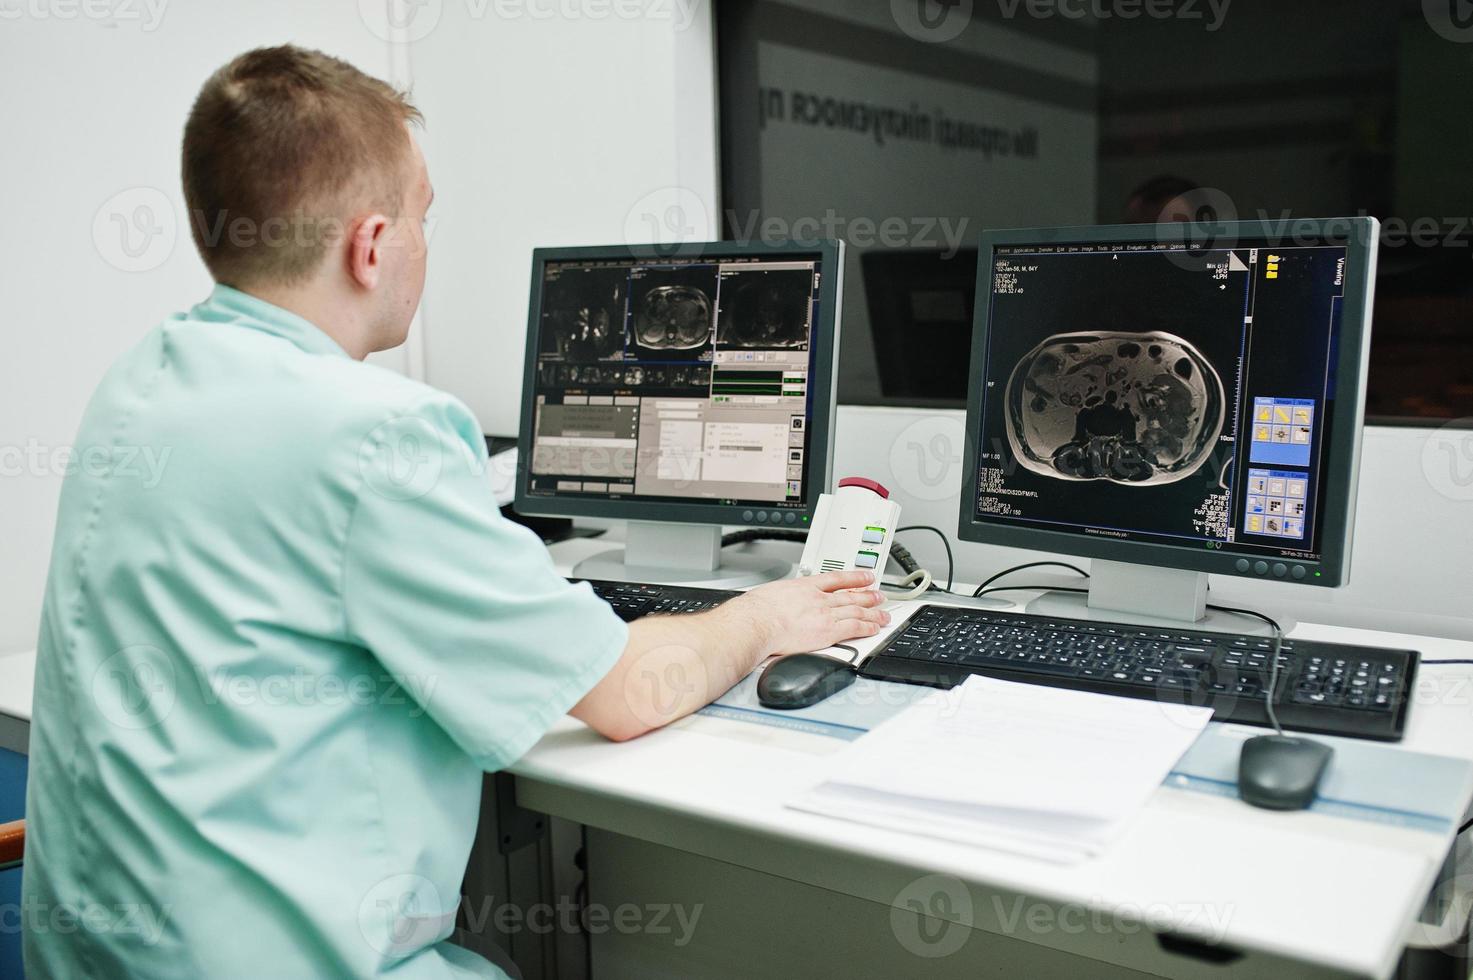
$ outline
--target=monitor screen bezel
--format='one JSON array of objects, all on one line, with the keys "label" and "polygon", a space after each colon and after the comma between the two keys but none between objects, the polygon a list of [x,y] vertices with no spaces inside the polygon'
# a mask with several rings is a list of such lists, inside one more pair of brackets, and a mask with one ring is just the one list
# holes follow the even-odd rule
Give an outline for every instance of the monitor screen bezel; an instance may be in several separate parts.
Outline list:
[{"label": "monitor screen bezel", "polygon": [[[1297,583],[1335,588],[1348,580],[1370,343],[1370,319],[1379,224],[1373,217],[1348,218],[1264,220],[1194,224],[1183,223],[990,230],[981,235],[967,408],[958,535],[962,540],[1059,554],[1253,578],[1276,578],[1256,570],[1258,562],[1305,567],[1304,579],[1282,579]],[[1267,553],[1257,557],[1232,551],[1154,542],[1126,541],[978,520],[975,511],[984,374],[991,327],[991,276],[998,246],[1156,242],[1196,248],[1231,247],[1236,241],[1314,241],[1347,246],[1345,293],[1340,329],[1337,376],[1343,380],[1337,390],[1323,472],[1326,488],[1318,561],[1275,557]],[[1248,558],[1248,570],[1237,567],[1242,558]]]},{"label": "monitor screen bezel", "polygon": [[518,437],[518,465],[513,506],[516,513],[527,516],[584,517],[669,523],[752,524],[743,514],[765,510],[762,505],[749,502],[735,504],[715,503],[697,498],[663,497],[605,498],[566,494],[529,494],[535,405],[538,342],[542,316],[541,303],[546,266],[551,262],[602,260],[657,261],[661,259],[689,260],[720,257],[781,259],[818,254],[820,261],[819,315],[810,333],[810,344],[817,344],[809,381],[813,409],[807,423],[809,441],[804,462],[804,492],[801,508],[771,506],[778,514],[794,513],[804,526],[811,521],[820,494],[830,489],[834,440],[839,335],[842,311],[843,243],[833,240],[790,242],[719,242],[535,248],[532,254],[531,286]]}]

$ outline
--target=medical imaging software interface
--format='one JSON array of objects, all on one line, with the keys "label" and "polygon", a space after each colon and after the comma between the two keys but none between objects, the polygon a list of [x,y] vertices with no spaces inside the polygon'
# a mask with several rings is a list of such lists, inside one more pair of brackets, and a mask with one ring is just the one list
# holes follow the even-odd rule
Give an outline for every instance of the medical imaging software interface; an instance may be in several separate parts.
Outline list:
[{"label": "medical imaging software interface", "polygon": [[998,246],[993,255],[981,414],[976,520],[1113,538],[1309,560],[1320,559],[1318,520],[1324,497],[1322,459],[1329,435],[1347,248],[1330,243],[1289,246],[1253,241],[1195,252],[1154,243]]},{"label": "medical imaging software interface", "polygon": [[802,510],[804,502],[814,352],[811,335],[818,312],[821,260],[813,256],[590,260],[547,262],[542,287],[529,493],[617,498],[677,498]]}]

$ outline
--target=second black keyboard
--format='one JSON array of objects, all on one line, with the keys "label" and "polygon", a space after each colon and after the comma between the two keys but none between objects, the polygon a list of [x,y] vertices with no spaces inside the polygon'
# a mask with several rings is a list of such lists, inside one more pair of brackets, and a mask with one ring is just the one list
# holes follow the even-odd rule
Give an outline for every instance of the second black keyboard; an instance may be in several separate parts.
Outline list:
[{"label": "second black keyboard", "polygon": [[599,580],[587,580],[598,596],[608,602],[623,621],[630,622],[646,615],[702,612],[715,607],[740,593],[735,591]]},{"label": "second black keyboard", "polygon": [[[1016,681],[1213,707],[1215,720],[1261,725],[1269,724],[1265,705],[1272,641],[1265,637],[1149,628],[1135,625],[1038,616],[926,604],[860,668],[863,676],[950,688],[975,673]],[[1281,645],[1275,709],[1284,728],[1389,741],[1401,739],[1419,656],[1417,652],[1285,639]]]}]

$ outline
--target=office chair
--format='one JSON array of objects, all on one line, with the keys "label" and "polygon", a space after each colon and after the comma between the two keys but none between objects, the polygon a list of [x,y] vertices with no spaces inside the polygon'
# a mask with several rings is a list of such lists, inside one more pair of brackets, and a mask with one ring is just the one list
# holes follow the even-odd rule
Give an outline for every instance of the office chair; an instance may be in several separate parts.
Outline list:
[{"label": "office chair", "polygon": [[20,866],[23,859],[25,836],[25,820],[16,820],[6,823],[0,824],[0,871]]}]

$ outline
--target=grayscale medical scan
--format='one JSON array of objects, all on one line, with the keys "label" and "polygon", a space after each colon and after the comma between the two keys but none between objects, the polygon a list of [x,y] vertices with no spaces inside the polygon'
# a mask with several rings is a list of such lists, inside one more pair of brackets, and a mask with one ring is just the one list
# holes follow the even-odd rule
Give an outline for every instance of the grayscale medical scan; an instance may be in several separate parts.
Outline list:
[{"label": "grayscale medical scan", "polygon": [[1019,362],[1010,375],[1007,392],[1009,438],[1021,464],[1037,473],[1068,479],[1106,479],[1129,484],[1171,483],[1193,473],[1204,463],[1222,428],[1224,396],[1217,370],[1187,341],[1166,332],[1152,331],[1139,333],[1063,334],[1045,339]]}]

